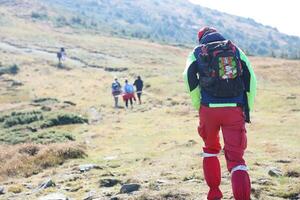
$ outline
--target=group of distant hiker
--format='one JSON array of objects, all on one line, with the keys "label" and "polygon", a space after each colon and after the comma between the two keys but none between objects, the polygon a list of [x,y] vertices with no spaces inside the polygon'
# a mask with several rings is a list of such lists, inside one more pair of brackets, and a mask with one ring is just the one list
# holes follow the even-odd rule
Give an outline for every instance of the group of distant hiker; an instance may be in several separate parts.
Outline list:
[{"label": "group of distant hiker", "polygon": [[[128,106],[129,102],[132,110],[133,106],[133,101],[136,101],[135,92],[136,92],[138,99],[140,105],[142,103],[141,99],[143,87],[144,85],[142,80],[140,76],[137,76],[137,77],[133,84],[130,84],[126,78],[125,80],[125,84],[122,91],[122,87],[120,83],[116,77],[115,76],[114,82],[113,82],[111,87],[112,91],[112,96],[113,94],[115,104],[115,108],[119,108],[118,101],[119,96],[122,95],[122,97],[125,103],[125,107],[128,108]],[[135,90],[134,88],[135,85]]]},{"label": "group of distant hiker", "polygon": [[[119,106],[118,102],[119,96],[123,96],[122,97],[125,103],[125,107],[128,108],[128,106],[129,102],[132,109],[133,107],[133,101],[136,101],[135,92],[137,95],[139,104],[143,103],[142,102],[141,100],[142,92],[144,85],[142,80],[140,76],[137,76],[137,77],[133,84],[130,84],[126,78],[125,80],[125,84],[123,89],[117,78],[115,76],[114,82],[113,82],[111,87],[112,91],[112,94],[114,98],[115,108],[119,108]],[[63,67],[63,62],[65,61],[66,57],[66,52],[64,47],[62,47],[57,53],[58,65],[59,69]],[[135,85],[135,90],[134,88]]]}]

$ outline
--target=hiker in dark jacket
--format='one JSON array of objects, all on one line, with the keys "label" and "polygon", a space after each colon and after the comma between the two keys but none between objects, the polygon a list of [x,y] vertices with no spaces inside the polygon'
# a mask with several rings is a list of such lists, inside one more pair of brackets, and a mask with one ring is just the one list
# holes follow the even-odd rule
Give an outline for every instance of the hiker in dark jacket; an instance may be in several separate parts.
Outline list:
[{"label": "hiker in dark jacket", "polygon": [[116,108],[120,107],[118,105],[118,100],[119,94],[120,96],[122,92],[121,85],[120,83],[119,83],[117,78],[115,78],[114,81],[111,86],[112,94],[114,98],[115,105],[115,109]]},{"label": "hiker in dark jacket", "polygon": [[216,29],[209,27],[203,27],[198,33],[199,45],[189,55],[186,64],[186,68],[183,74],[185,83],[192,100],[192,104],[199,113],[200,123],[197,131],[204,141],[203,156],[203,169],[205,179],[209,187],[208,200],[218,200],[222,198],[222,193],[219,188],[221,181],[221,170],[218,158],[221,148],[219,137],[219,130],[222,129],[224,141],[224,151],[227,164],[227,168],[231,174],[231,180],[233,193],[235,200],[249,200],[250,196],[251,186],[246,164],[243,157],[247,144],[245,122],[250,122],[250,118],[249,111],[253,110],[254,98],[256,94],[256,80],[254,72],[248,59],[244,52],[222,36]]},{"label": "hiker in dark jacket", "polygon": [[141,103],[141,98],[143,87],[143,81],[142,81],[140,76],[137,76],[137,79],[135,81],[133,85],[136,87],[136,92],[138,97],[139,103],[140,105]]}]

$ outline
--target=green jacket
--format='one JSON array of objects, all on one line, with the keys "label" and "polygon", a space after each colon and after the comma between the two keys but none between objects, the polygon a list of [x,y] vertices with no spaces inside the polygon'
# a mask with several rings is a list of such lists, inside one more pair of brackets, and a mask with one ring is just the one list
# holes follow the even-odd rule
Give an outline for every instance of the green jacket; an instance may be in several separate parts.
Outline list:
[{"label": "green jacket", "polygon": [[[200,107],[201,101],[201,87],[199,84],[199,82],[197,64],[196,58],[193,50],[188,56],[186,63],[186,67],[183,73],[184,82],[189,93],[191,97],[193,106],[197,111]],[[249,60],[248,59],[244,52],[240,49],[237,50],[239,50],[240,58],[241,61],[243,66],[244,72],[243,76],[246,81],[246,85],[245,92],[246,92],[249,111],[253,110],[255,95],[256,97],[256,84],[257,84],[255,75],[252,67]],[[223,103],[221,104],[210,104],[210,107],[223,107],[236,106],[236,104],[228,103]]]}]

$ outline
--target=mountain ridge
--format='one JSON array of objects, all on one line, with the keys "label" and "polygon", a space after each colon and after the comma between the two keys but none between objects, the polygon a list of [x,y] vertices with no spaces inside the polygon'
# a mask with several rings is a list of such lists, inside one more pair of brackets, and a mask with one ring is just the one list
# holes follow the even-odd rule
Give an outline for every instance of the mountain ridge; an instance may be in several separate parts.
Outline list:
[{"label": "mountain ridge", "polygon": [[100,33],[120,37],[130,37],[149,40],[155,42],[177,45],[192,46],[197,43],[196,33],[199,28],[206,25],[214,26],[228,39],[232,40],[245,51],[249,54],[255,55],[279,57],[292,58],[300,58],[300,51],[298,50],[300,45],[300,37],[287,35],[279,32],[276,28],[259,23],[250,18],[245,18],[229,14],[194,4],[188,1],[180,0],[173,1],[167,0],[160,1],[156,0],[137,1],[133,0],[125,0],[121,1],[117,0],[108,1],[104,0],[66,0],[62,1],[54,0],[28,1],[8,1],[2,0],[2,2],[10,2],[6,5],[17,6],[11,2],[20,2],[20,10],[24,6],[24,2],[37,6],[32,6],[31,13],[28,13],[30,9],[26,11],[34,21],[50,21],[56,27],[64,27],[68,26],[77,29],[95,30]]}]

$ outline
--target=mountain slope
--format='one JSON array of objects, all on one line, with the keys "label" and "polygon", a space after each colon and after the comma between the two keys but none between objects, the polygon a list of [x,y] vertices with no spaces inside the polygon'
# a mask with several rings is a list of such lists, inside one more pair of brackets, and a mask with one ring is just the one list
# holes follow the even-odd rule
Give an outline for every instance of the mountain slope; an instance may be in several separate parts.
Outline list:
[{"label": "mountain slope", "polygon": [[[202,141],[197,133],[198,113],[192,108],[190,100],[185,90],[181,75],[189,49],[151,43],[142,40],[100,36],[117,30],[117,21],[114,29],[99,19],[88,18],[84,21],[81,13],[73,10],[71,0],[69,7],[53,3],[51,6],[39,0],[0,0],[0,51],[1,63],[0,72],[15,62],[19,67],[19,73],[0,75],[0,189],[6,194],[0,194],[0,199],[38,199],[54,192],[62,193],[72,199],[91,199],[154,200],[163,199],[173,200],[184,199],[189,200],[204,199],[208,190],[202,172],[202,159],[198,156],[202,148]],[[252,118],[252,123],[248,128],[248,148],[245,154],[251,178],[253,200],[270,199],[274,200],[297,199],[300,192],[300,150],[299,146],[300,96],[300,61],[269,58],[249,57],[258,79],[258,94]],[[141,75],[145,84],[142,105],[135,104],[132,110],[114,109],[110,88],[111,82],[116,75],[123,85],[126,77],[131,83],[137,75]],[[222,166],[222,189],[225,199],[232,199],[230,175],[227,171],[224,155],[220,154]],[[66,48],[67,56],[64,68],[57,68],[56,51],[62,46]],[[128,194],[119,194],[122,184],[133,183],[140,185],[139,191]],[[88,119],[90,123],[74,124],[57,123],[64,119],[73,123],[79,117]],[[281,177],[272,177],[268,175],[269,168],[275,168],[283,172]],[[80,166],[93,163],[97,167],[86,171]],[[41,186],[50,182],[52,187],[45,188]],[[25,142],[33,143],[16,145],[9,144]],[[54,145],[35,144],[50,142]],[[65,141],[72,141],[68,146]],[[92,22],[98,25],[93,27]]]},{"label": "mountain slope", "polygon": [[190,46],[195,44],[196,40],[196,33],[199,28],[205,25],[214,26],[226,37],[237,43],[242,49],[251,54],[264,56],[269,55],[280,57],[296,58],[300,57],[300,38],[280,33],[277,29],[258,23],[251,19],[234,16],[199,6],[184,0],[161,0],[146,0],[142,1],[130,0],[66,0],[62,1],[56,0],[43,0],[39,1],[29,1],[39,5],[35,11],[33,8],[31,15],[34,19],[43,21],[50,20],[55,26],[60,27],[70,26],[74,28],[81,28],[99,31],[102,34],[141,38],[165,43],[186,45]]}]

